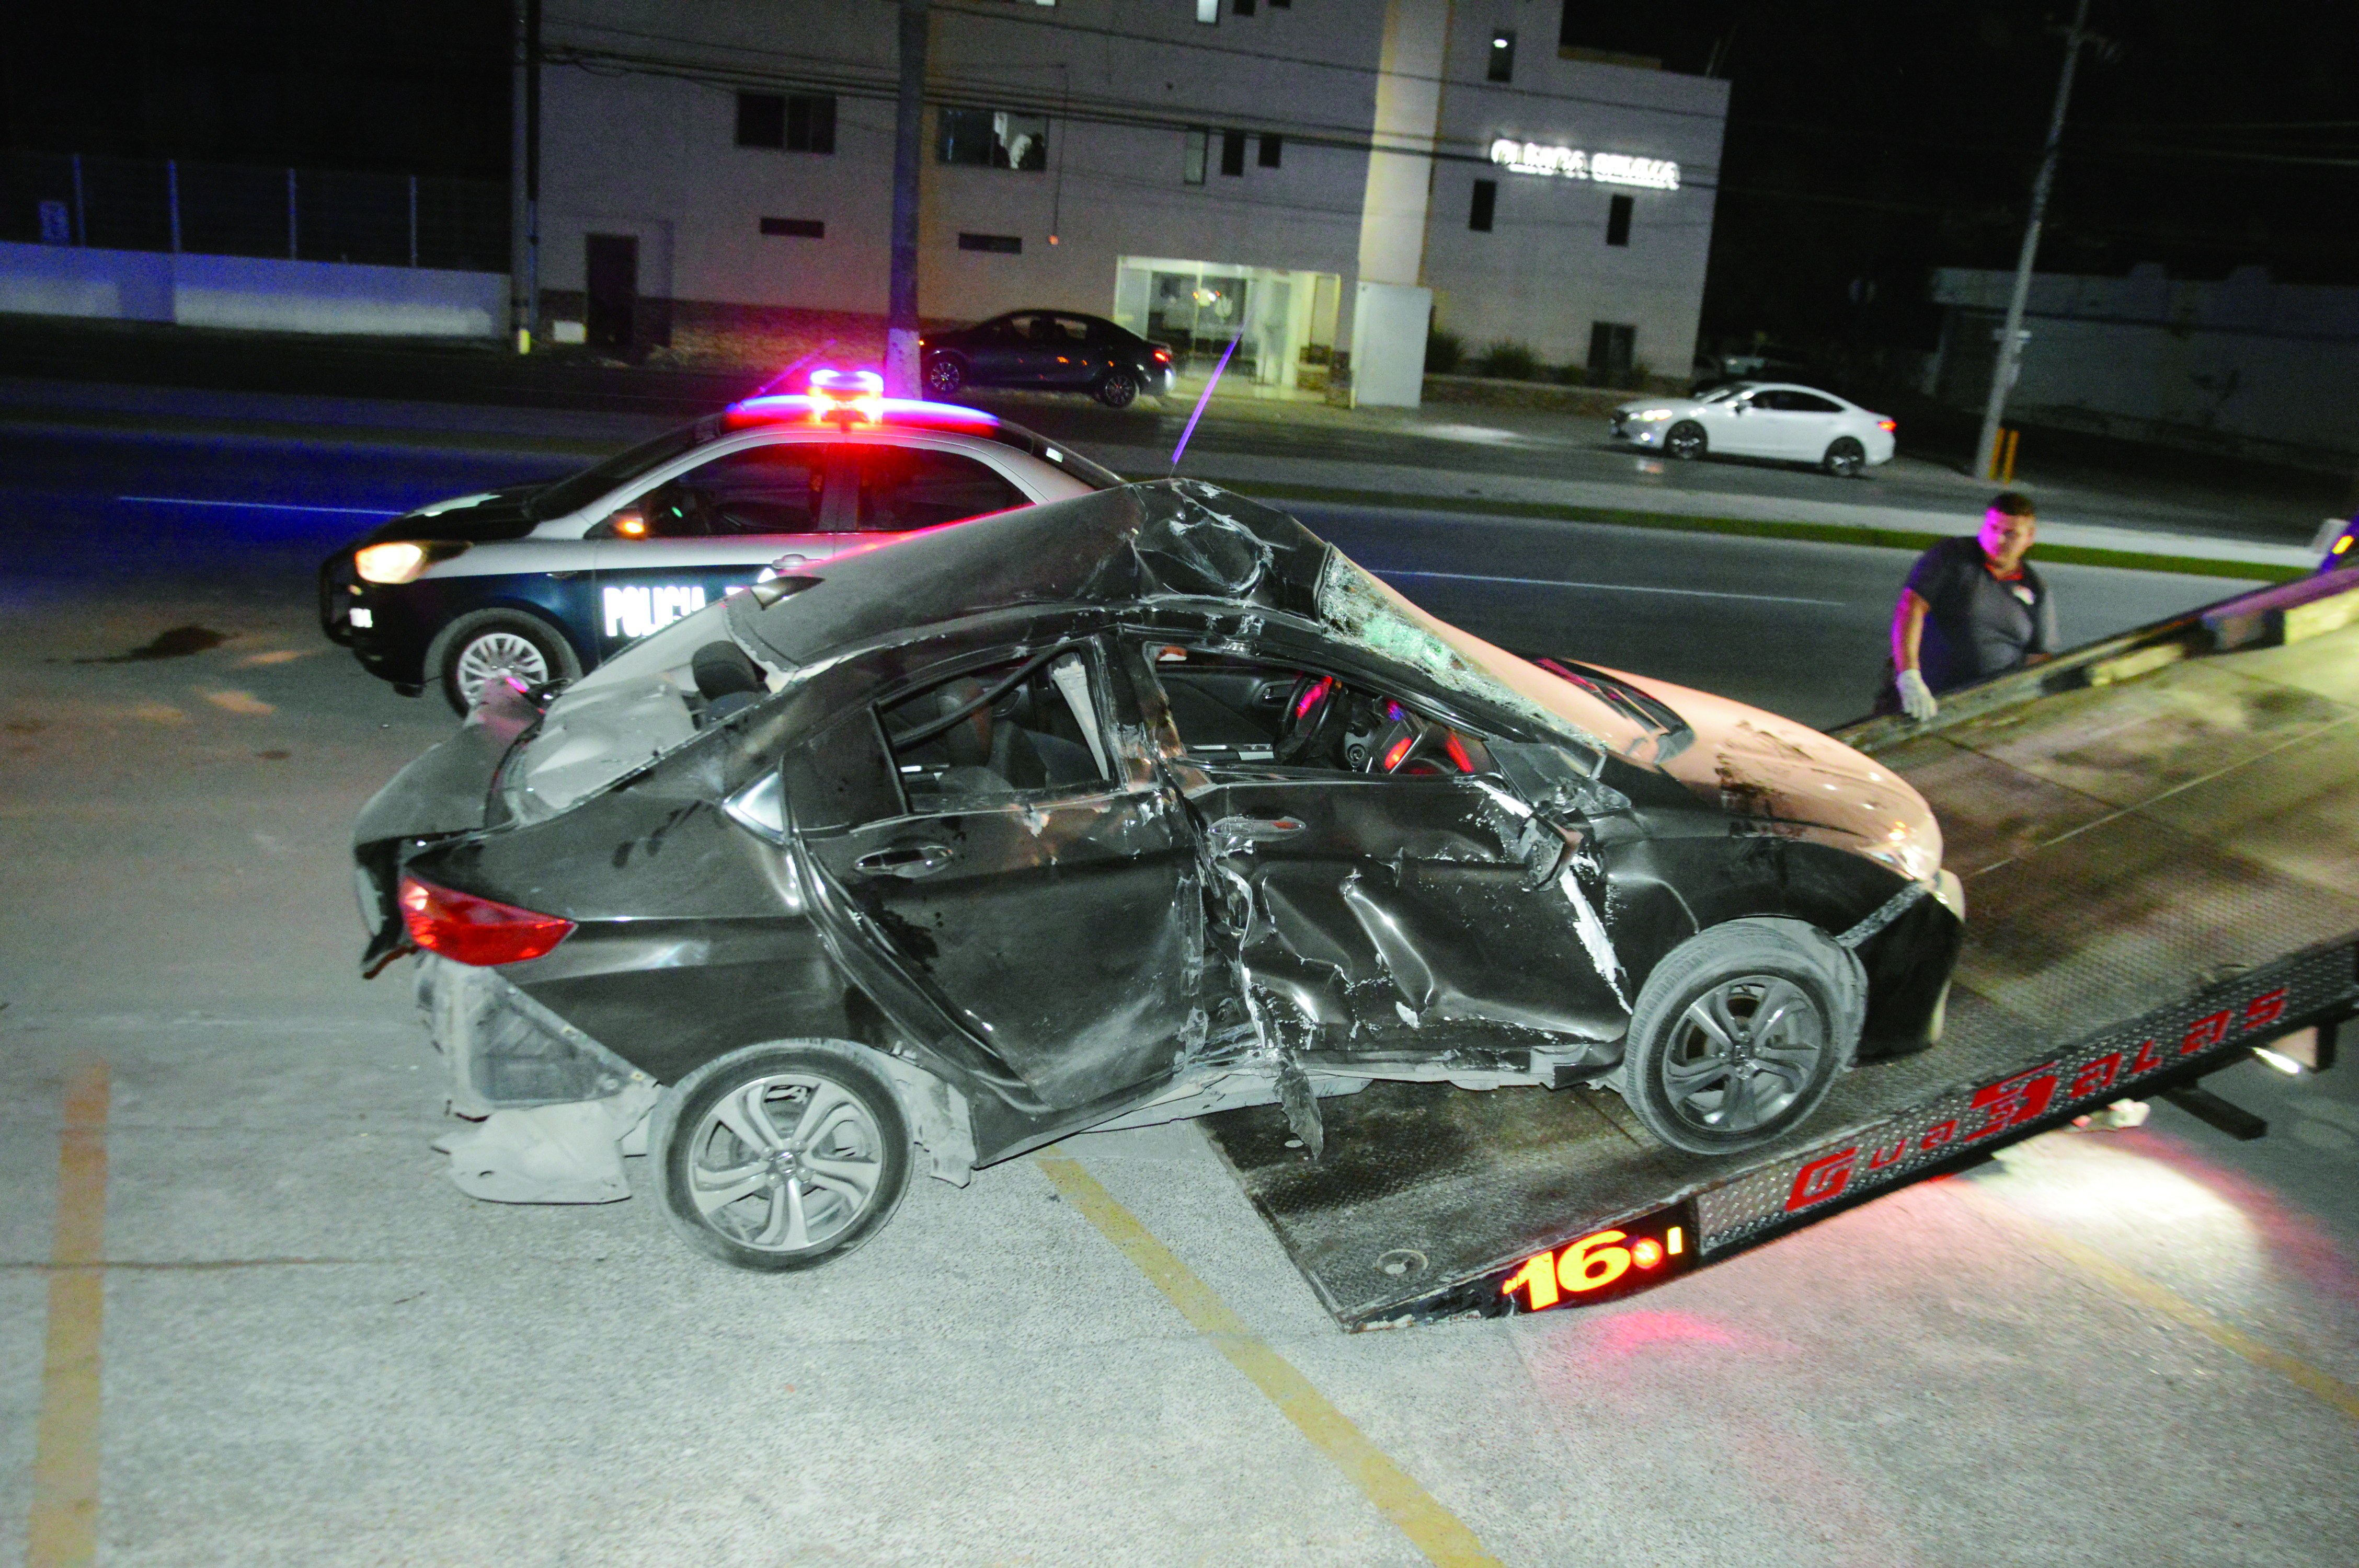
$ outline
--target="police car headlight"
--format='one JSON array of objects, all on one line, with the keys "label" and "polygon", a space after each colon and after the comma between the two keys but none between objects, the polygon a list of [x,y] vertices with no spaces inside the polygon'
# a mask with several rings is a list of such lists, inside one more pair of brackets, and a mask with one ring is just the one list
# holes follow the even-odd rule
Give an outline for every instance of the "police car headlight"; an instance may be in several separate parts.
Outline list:
[{"label": "police car headlight", "polygon": [[455,542],[428,544],[402,541],[368,546],[356,551],[353,558],[355,573],[364,580],[381,585],[398,585],[414,579],[429,564],[460,554],[467,546]]}]

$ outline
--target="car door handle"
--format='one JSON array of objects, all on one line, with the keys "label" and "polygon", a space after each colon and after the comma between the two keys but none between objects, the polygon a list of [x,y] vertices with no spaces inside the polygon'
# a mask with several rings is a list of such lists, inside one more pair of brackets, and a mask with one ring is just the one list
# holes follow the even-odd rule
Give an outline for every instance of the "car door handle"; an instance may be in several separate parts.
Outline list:
[{"label": "car door handle", "polygon": [[951,862],[954,855],[948,846],[936,843],[896,845],[861,856],[854,862],[854,869],[869,876],[897,876],[911,879],[930,875]]},{"label": "car door handle", "polygon": [[1306,825],[1302,820],[1288,816],[1263,818],[1232,815],[1210,824],[1209,834],[1218,843],[1231,846],[1251,842],[1266,842],[1291,837],[1304,831]]}]

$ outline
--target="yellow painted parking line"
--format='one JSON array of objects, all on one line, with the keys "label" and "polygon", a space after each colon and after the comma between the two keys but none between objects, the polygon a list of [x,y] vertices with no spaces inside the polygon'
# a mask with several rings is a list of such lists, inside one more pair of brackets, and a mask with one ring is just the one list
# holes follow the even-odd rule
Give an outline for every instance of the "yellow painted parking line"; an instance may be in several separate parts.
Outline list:
[{"label": "yellow painted parking line", "polygon": [[1060,1195],[1079,1211],[1155,1285],[1189,1323],[1258,1389],[1438,1568],[1502,1568],[1465,1524],[1427,1493],[1288,1361],[1250,1329],[1206,1282],[1191,1271],[1075,1160],[1050,1150],[1033,1158]]},{"label": "yellow painted parking line", "polygon": [[105,1138],[110,1079],[104,1062],[91,1062],[78,1069],[66,1092],[61,1130],[57,1208],[48,1292],[48,1314],[26,1568],[82,1568],[95,1561],[100,1447],[100,1357],[103,1301],[103,1247],[107,1180]]},{"label": "yellow painted parking line", "polygon": [[2127,1297],[2193,1330],[2255,1364],[2280,1375],[2355,1421],[2359,1421],[2359,1389],[2235,1328],[2163,1285],[2123,1265],[2103,1252],[2057,1230],[1965,1180],[1950,1184],[1971,1206],[2031,1238],[2048,1250]]}]

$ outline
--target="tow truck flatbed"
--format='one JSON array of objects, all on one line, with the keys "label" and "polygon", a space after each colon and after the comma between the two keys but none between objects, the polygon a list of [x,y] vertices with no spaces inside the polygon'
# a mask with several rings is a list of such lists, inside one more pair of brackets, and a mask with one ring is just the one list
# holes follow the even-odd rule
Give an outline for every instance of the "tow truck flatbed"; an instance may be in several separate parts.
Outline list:
[{"label": "tow truck flatbed", "polygon": [[1914,784],[1943,824],[1947,863],[1967,886],[1967,930],[1940,1042],[1923,1054],[1860,1066],[1798,1134],[1736,1160],[1689,1156],[1655,1142],[1611,1092],[1385,1083],[1323,1103],[1325,1156],[1312,1165],[1274,1107],[1206,1118],[1212,1141],[1328,1310],[1352,1330],[1603,1300],[1662,1281],[2124,1098],[2148,1098],[2246,1058],[2253,1047],[2311,1028],[2317,1065],[2331,1062],[2332,1026],[2359,1006],[2359,569],[2249,594],[1956,695],[1930,727],[1876,719],[1839,733]]}]

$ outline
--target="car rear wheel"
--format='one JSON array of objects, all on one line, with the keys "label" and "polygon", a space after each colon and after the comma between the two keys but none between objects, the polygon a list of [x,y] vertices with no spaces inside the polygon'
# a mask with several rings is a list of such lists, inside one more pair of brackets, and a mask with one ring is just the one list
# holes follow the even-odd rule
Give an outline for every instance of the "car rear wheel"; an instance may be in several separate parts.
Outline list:
[{"label": "car rear wheel", "polygon": [[1123,408],[1130,405],[1139,394],[1139,384],[1130,372],[1117,370],[1109,373],[1099,381],[1093,394],[1101,403],[1112,408]]},{"label": "car rear wheel", "polygon": [[1708,929],[1665,957],[1649,977],[1635,1008],[1616,1086],[1635,1114],[1663,1142],[1690,1153],[1731,1154],[1766,1143],[1799,1124],[1815,1110],[1854,1054],[1864,1009],[1854,961],[1815,927],[1786,920],[1741,920]]},{"label": "car rear wheel", "polygon": [[1855,438],[1843,437],[1832,443],[1821,460],[1821,467],[1828,474],[1841,478],[1854,477],[1861,472],[1866,463],[1864,446]]},{"label": "car rear wheel", "polygon": [[1664,449],[1670,456],[1684,460],[1691,460],[1701,457],[1707,449],[1708,442],[1706,434],[1701,425],[1691,421],[1684,421],[1673,426],[1665,435]]},{"label": "car rear wheel", "polygon": [[763,1272],[812,1268],[858,1248],[885,1226],[905,1194],[912,1162],[910,1135],[894,1089],[858,1048],[823,1041],[795,1041],[746,1048],[692,1072],[659,1103],[649,1131],[667,1219],[689,1244],[734,1267]]},{"label": "car rear wheel", "polygon": [[487,681],[511,677],[529,687],[560,679],[575,679],[582,673],[580,660],[563,635],[538,617],[519,611],[488,611],[460,617],[444,628],[429,648],[425,665],[430,676],[440,683],[453,709],[462,716],[471,710]]},{"label": "car rear wheel", "polygon": [[954,355],[941,354],[930,358],[924,366],[924,379],[929,394],[939,397],[955,395],[966,384],[967,377],[965,364]]}]

